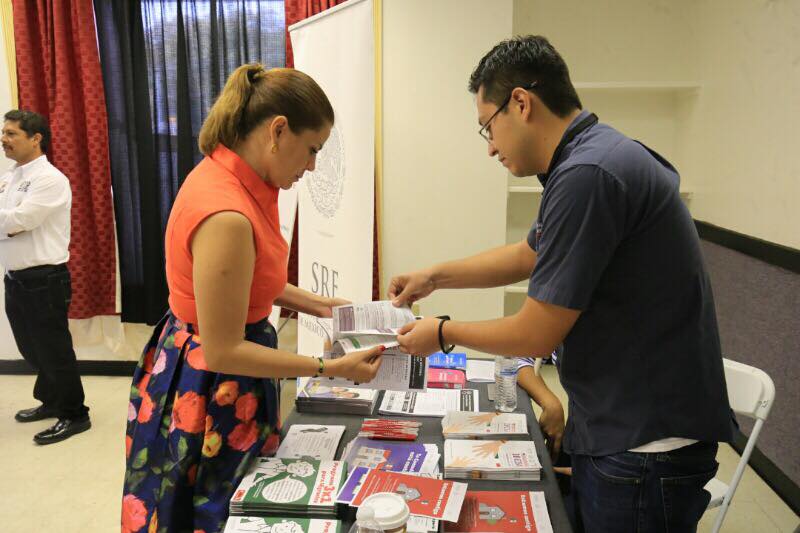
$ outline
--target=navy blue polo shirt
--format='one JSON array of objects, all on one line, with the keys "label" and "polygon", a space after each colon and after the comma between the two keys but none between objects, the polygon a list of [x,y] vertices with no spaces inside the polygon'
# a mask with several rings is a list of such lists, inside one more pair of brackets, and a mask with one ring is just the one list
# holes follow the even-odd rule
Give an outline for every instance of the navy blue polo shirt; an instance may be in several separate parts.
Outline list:
[{"label": "navy blue polo shirt", "polygon": [[[563,442],[567,453],[598,456],[624,451],[662,438],[679,437],[708,441],[725,441],[731,439],[731,414],[727,396],[713,296],[693,221],[679,194],[679,175],[673,166],[661,156],[605,124],[598,123],[577,134],[554,160],[548,175],[539,175],[544,187],[538,217],[527,239],[538,257],[529,282],[528,295],[537,300],[583,312],[565,339],[558,372],[569,399],[569,414]],[[585,110],[573,121],[567,133],[589,115]]]}]

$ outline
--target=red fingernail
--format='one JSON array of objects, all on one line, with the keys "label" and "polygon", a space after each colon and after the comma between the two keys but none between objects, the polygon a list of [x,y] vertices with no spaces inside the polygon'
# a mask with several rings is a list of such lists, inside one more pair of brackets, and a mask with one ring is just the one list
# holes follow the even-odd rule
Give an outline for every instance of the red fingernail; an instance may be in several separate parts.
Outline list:
[{"label": "red fingernail", "polygon": [[379,346],[381,352],[382,352],[386,350],[386,347],[384,345],[380,345],[382,346]]}]

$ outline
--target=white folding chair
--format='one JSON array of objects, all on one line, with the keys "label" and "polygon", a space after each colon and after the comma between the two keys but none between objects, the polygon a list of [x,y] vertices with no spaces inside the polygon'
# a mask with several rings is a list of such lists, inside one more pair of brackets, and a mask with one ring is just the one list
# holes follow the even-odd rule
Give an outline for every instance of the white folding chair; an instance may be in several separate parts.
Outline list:
[{"label": "white folding chair", "polygon": [[724,358],[724,369],[729,400],[732,409],[736,414],[746,416],[755,419],[755,424],[751,432],[733,477],[729,486],[715,477],[706,484],[705,489],[711,493],[711,499],[706,509],[720,507],[712,529],[712,533],[718,533],[720,529],[734,494],[741,479],[763,425],[768,415],[773,403],[775,395],[775,389],[772,379],[762,370],[737,362]]}]

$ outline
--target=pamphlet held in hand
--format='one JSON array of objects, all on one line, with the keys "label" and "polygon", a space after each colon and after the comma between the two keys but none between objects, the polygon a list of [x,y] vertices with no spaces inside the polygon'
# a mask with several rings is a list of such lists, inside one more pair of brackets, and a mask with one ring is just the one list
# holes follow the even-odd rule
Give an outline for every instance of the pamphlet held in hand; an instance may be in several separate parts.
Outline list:
[{"label": "pamphlet held in hand", "polygon": [[342,378],[327,378],[331,385],[359,388],[406,391],[410,390],[423,391],[427,389],[428,363],[425,357],[411,356],[400,351],[397,336],[401,326],[416,320],[409,307],[397,308],[389,301],[378,301],[359,304],[351,304],[334,307],[332,311],[333,315],[332,320],[318,319],[318,322],[327,335],[331,349],[325,356],[329,358],[337,358],[349,353],[381,346],[385,347],[381,366],[375,378],[368,383],[358,383]]}]

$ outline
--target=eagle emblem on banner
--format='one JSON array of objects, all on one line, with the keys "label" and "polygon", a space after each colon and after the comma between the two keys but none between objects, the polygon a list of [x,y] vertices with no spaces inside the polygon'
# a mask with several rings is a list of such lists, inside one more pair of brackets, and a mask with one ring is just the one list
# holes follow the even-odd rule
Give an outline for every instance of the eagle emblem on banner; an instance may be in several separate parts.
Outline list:
[{"label": "eagle emblem on banner", "polygon": [[343,197],[345,177],[345,151],[343,137],[339,129],[334,125],[331,130],[330,136],[317,156],[316,166],[314,171],[306,174],[304,181],[310,194],[313,204],[318,212],[326,218],[331,218],[335,215],[339,208]]}]

